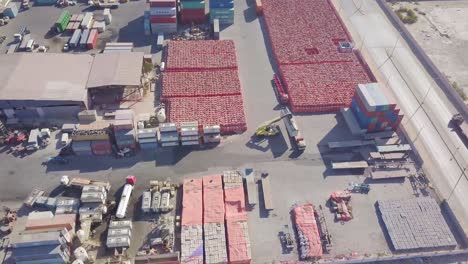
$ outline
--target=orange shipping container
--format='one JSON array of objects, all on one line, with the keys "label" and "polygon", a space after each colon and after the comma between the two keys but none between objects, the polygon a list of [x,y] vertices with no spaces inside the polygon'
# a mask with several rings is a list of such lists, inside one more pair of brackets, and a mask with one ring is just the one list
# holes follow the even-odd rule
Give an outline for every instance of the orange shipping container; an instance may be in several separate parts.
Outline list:
[{"label": "orange shipping container", "polygon": [[76,221],[76,215],[74,214],[65,214],[61,215],[56,215],[51,219],[28,219],[25,228],[25,230],[37,230],[46,229],[65,228],[68,230],[74,230]]}]

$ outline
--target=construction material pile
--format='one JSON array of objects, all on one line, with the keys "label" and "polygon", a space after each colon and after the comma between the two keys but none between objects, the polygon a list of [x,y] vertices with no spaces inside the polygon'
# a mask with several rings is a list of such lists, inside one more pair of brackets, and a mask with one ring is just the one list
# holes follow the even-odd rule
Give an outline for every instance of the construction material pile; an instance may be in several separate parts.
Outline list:
[{"label": "construction material pile", "polygon": [[204,264],[203,230],[203,192],[202,188],[203,182],[201,178],[196,179],[185,179],[183,185],[182,218],[181,223],[182,227],[181,238],[181,262],[185,263]]},{"label": "construction material pile", "polygon": [[198,121],[200,125],[220,125],[222,133],[242,132],[247,129],[246,125],[242,94],[237,68],[235,49],[233,41],[172,41],[168,43],[167,54],[167,68],[162,77],[162,100],[167,106],[167,115],[169,120],[174,123]]},{"label": "construction material pile", "polygon": [[301,260],[312,259],[318,259],[322,257],[323,251],[321,243],[321,240],[317,223],[315,216],[315,210],[313,204],[297,205],[293,210],[294,223],[296,228],[299,241],[299,251]]},{"label": "construction material pile", "polygon": [[224,203],[222,179],[220,175],[216,175],[212,176],[203,176],[203,200],[204,206],[203,225],[204,231],[205,263],[227,263],[226,236],[224,221]]},{"label": "construction material pile", "polygon": [[290,98],[291,109],[295,112],[315,112],[338,111],[342,106],[350,106],[355,87],[360,83],[367,83],[375,80],[359,52],[352,49],[352,39],[329,0],[264,0],[263,7],[266,23],[266,28],[270,38],[274,55],[283,81]]},{"label": "construction material pile", "polygon": [[380,216],[384,224],[394,250],[398,251],[419,250],[453,249],[457,244],[455,239],[446,222],[439,206],[433,198],[427,197],[404,200],[397,200],[377,201]]},{"label": "construction material pile", "polygon": [[247,217],[245,205],[243,182],[241,175],[236,171],[226,171],[223,173],[224,191],[224,197],[226,216],[226,223],[227,239],[229,263],[250,263],[251,257],[251,249],[249,233],[248,232]]}]

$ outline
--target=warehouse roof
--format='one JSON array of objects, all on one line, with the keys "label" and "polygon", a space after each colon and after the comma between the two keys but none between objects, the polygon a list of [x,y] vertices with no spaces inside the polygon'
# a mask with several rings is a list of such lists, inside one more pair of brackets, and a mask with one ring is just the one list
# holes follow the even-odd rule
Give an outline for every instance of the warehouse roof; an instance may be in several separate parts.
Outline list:
[{"label": "warehouse roof", "polygon": [[78,54],[40,53],[16,53],[18,54],[4,55],[0,55],[0,96],[1,100],[54,100],[85,101],[86,97],[86,85],[93,60],[92,55]]},{"label": "warehouse roof", "polygon": [[121,86],[136,86],[141,84],[140,78],[141,80],[144,53],[140,52],[114,52],[108,53],[96,54],[92,68],[88,79],[87,88],[95,88],[114,85]]}]

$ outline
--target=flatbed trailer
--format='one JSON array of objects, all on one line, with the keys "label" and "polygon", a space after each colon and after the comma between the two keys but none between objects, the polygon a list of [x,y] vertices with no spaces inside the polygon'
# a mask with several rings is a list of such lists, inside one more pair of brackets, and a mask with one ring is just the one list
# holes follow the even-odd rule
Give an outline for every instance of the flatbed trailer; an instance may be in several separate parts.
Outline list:
[{"label": "flatbed trailer", "polygon": [[390,145],[380,146],[376,146],[378,152],[382,153],[401,152],[407,152],[412,150],[411,146],[408,144],[400,144],[398,145]]},{"label": "flatbed trailer", "polygon": [[365,161],[356,161],[338,162],[333,162],[332,160],[332,169],[363,169],[368,167],[368,163]]},{"label": "flatbed trailer", "polygon": [[370,140],[350,140],[346,141],[342,141],[330,142],[328,143],[328,147],[331,149],[350,148],[362,147],[368,145],[374,145],[374,141]]},{"label": "flatbed trailer", "polygon": [[272,195],[271,188],[270,179],[267,175],[267,177],[262,177],[262,181],[261,179],[263,194],[264,206],[266,210],[273,210],[274,208],[273,202],[272,199]]},{"label": "flatbed trailer", "polygon": [[396,152],[392,153],[386,153],[374,152],[370,152],[369,154],[372,159],[379,160],[399,160],[406,159],[407,157],[407,153]]}]

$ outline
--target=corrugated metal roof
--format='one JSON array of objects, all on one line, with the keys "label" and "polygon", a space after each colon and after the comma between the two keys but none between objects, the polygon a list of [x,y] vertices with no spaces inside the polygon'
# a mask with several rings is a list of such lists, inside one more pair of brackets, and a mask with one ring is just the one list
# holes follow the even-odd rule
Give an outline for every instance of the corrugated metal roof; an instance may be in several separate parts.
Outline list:
[{"label": "corrugated metal roof", "polygon": [[92,55],[82,54],[38,53],[19,53],[6,56],[0,56],[0,96],[1,100],[41,100],[60,101],[64,100],[69,101],[85,101],[87,93],[85,88],[93,60]]},{"label": "corrugated metal roof", "polygon": [[142,74],[143,58],[144,53],[140,52],[114,52],[110,53],[106,53],[96,54],[90,73],[87,85],[87,88],[95,88],[114,85],[121,86],[136,86],[141,84],[140,79]]}]

